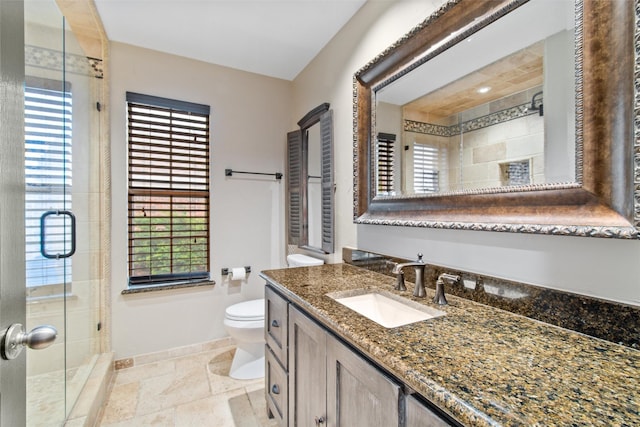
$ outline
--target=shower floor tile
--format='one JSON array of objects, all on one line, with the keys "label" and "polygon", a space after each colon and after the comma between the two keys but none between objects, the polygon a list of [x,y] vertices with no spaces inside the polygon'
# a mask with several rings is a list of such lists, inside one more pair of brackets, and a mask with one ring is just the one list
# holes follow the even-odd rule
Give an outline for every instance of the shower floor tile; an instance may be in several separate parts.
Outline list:
[{"label": "shower floor tile", "polygon": [[104,408],[102,417],[98,425],[103,427],[154,426],[261,427],[277,427],[276,421],[267,418],[266,405],[264,394],[264,379],[252,380],[235,380],[227,376],[235,348],[231,346],[156,362],[116,371],[113,388]]}]

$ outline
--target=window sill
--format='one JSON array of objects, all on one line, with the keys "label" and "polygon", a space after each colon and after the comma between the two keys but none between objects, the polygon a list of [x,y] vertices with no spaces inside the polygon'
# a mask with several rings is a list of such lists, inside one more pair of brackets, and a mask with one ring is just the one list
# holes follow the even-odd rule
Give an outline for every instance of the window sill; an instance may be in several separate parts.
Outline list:
[{"label": "window sill", "polygon": [[35,304],[47,303],[69,301],[76,300],[79,298],[71,293],[66,294],[56,294],[41,296],[27,296],[26,301],[28,305]]},{"label": "window sill", "polygon": [[121,295],[142,293],[178,289],[198,287],[209,286],[214,286],[216,281],[209,280],[205,280],[206,281],[164,284],[146,285],[140,285],[133,287],[129,287],[121,291]]}]

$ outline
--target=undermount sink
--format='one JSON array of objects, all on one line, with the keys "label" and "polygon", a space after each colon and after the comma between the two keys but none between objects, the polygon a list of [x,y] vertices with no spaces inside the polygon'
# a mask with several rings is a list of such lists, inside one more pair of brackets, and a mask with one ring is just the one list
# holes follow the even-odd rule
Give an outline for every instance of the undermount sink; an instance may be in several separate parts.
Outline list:
[{"label": "undermount sink", "polygon": [[343,291],[326,294],[331,298],[340,303],[386,328],[392,328],[438,317],[446,315],[445,312],[417,303],[386,291],[380,290],[363,289],[354,291]]}]

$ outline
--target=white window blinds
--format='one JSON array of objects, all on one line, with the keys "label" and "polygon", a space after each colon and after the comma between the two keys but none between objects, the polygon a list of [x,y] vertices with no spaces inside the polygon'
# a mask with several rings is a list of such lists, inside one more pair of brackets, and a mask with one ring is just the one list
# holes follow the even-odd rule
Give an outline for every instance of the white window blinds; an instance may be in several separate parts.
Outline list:
[{"label": "white window blinds", "polygon": [[439,191],[439,156],[437,147],[423,143],[415,142],[413,147],[414,177],[414,193],[434,193]]},{"label": "white window blinds", "polygon": [[[48,259],[41,255],[41,235],[40,218],[47,211],[71,210],[72,166],[72,101],[70,84],[42,79],[28,78],[25,87],[25,183],[26,283],[28,287],[66,283],[71,282],[71,259]],[[71,224],[67,217],[53,217],[47,221],[47,251],[54,253],[67,253],[71,245]]]}]

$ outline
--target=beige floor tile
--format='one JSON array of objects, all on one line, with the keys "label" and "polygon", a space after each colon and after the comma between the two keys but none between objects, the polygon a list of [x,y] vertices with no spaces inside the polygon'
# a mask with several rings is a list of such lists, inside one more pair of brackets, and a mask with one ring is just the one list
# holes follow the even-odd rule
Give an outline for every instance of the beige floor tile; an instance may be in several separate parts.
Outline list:
[{"label": "beige floor tile", "polygon": [[182,426],[186,427],[199,425],[213,427],[221,427],[234,426],[233,416],[227,403],[225,395],[217,395],[182,405],[176,408],[176,426]]},{"label": "beige floor tile", "polygon": [[136,413],[137,416],[159,411],[165,408],[172,407],[192,401],[204,398],[210,395],[210,389],[208,381],[204,373],[204,367],[198,371],[185,371],[178,373],[167,374],[160,376],[140,381],[139,401]]},{"label": "beige floor tile", "polygon": [[[175,408],[169,408],[165,410],[141,416],[132,418],[128,420],[109,424],[101,423],[100,427],[175,427]],[[196,427],[196,425],[192,426]]]},{"label": "beige floor tile", "polygon": [[249,391],[247,387],[247,395],[251,404],[253,412],[256,416],[260,426],[267,427],[278,427],[279,425],[275,419],[268,419],[266,400],[265,395],[264,385],[256,390]]},{"label": "beige floor tile", "polygon": [[261,384],[264,388],[264,379],[250,380],[237,380],[228,376],[230,366],[233,355],[233,351],[227,351],[216,355],[208,362],[208,372],[211,391],[214,395],[231,391],[253,385],[257,385]]},{"label": "beige floor tile", "polygon": [[99,426],[106,427],[160,426],[211,427],[277,427],[275,420],[267,418],[266,403],[264,395],[264,379],[250,380],[236,380],[227,376],[236,347],[225,346],[194,354],[134,367],[117,371],[113,389],[106,406]]},{"label": "beige floor tile", "polygon": [[124,384],[134,382],[138,382],[142,380],[175,372],[175,360],[166,360],[168,361],[157,362],[133,367],[116,371],[115,384]]},{"label": "beige floor tile", "polygon": [[102,420],[106,425],[131,419],[136,415],[136,411],[138,400],[139,384],[137,381],[120,385],[114,385],[105,408]]}]

